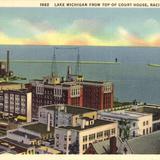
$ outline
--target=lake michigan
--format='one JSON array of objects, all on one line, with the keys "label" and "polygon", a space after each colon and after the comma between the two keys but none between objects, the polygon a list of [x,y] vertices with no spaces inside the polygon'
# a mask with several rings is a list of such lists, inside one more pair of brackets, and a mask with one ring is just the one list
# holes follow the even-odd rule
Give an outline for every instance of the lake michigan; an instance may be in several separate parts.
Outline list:
[{"label": "lake michigan", "polygon": [[[93,47],[79,46],[80,61],[103,61],[114,62],[116,57],[119,63],[111,64],[80,64],[80,71],[84,76],[85,79],[91,80],[95,80],[112,81],[115,87],[115,99],[118,99],[120,101],[132,101],[135,99],[143,102],[160,104],[160,67],[153,67],[146,65],[150,63],[160,64],[160,47]],[[52,60],[54,48],[55,46],[14,46],[0,45],[0,59],[6,59],[6,50],[10,50],[11,54],[10,59],[13,60]],[[41,78],[50,74],[51,72],[51,63],[27,63],[11,62],[11,69],[16,74],[27,78],[27,81],[37,78]],[[77,50],[72,48],[67,47],[68,49],[64,48],[64,46],[57,46],[61,49],[56,49],[56,61],[76,61],[77,57]],[[66,76],[67,66],[71,64],[73,73],[75,73],[76,63],[56,63],[57,72],[61,76]]]}]

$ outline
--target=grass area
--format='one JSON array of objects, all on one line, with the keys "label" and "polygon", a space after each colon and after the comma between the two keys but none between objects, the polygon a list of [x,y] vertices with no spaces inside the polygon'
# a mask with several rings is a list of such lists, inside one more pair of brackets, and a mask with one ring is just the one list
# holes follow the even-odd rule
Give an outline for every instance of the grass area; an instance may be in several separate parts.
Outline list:
[{"label": "grass area", "polygon": [[128,105],[132,105],[134,103],[132,102],[121,102],[115,101],[113,107],[114,105],[114,108]]}]

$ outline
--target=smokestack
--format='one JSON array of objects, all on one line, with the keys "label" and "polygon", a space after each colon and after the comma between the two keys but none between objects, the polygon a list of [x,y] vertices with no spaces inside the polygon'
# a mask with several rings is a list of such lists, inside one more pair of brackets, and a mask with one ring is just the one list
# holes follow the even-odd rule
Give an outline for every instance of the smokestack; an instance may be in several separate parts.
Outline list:
[{"label": "smokestack", "polygon": [[8,49],[7,51],[7,76],[9,76],[10,65],[9,67],[10,64],[9,59],[10,54],[9,56],[10,53]]},{"label": "smokestack", "polygon": [[48,116],[47,121],[47,131],[50,132],[50,113],[48,113],[47,118]]},{"label": "smokestack", "polygon": [[67,81],[70,81],[71,76],[72,72],[71,66],[68,66],[67,69],[67,79],[66,77]]}]

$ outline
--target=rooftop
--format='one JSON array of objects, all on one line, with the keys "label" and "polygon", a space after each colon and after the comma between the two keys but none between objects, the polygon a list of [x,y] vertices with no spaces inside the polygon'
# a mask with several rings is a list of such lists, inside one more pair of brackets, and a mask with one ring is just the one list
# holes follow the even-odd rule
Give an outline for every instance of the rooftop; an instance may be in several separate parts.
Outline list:
[{"label": "rooftop", "polygon": [[124,111],[125,110],[121,111],[109,112],[101,112],[100,115],[105,116],[109,118],[110,116],[110,118],[121,119],[125,119],[136,120],[141,117],[146,116],[150,115],[149,114],[136,112]]},{"label": "rooftop", "polygon": [[0,82],[0,86],[9,85],[21,85],[21,83],[11,82]]},{"label": "rooftop", "polygon": [[58,106],[59,107],[62,107],[60,106],[64,107],[63,106],[66,107],[66,112],[74,115],[80,114],[84,114],[85,113],[97,111],[98,110],[86,108],[85,107],[81,107],[69,105],[65,105],[61,104],[62,105],[52,105],[46,106],[46,109],[51,110],[56,110]]},{"label": "rooftop", "polygon": [[142,113],[152,113],[153,115],[153,120],[158,120],[160,117],[160,107],[155,108],[149,107],[139,107],[141,108],[137,108],[136,111]]},{"label": "rooftop", "polygon": [[38,149],[43,151],[49,154],[60,154],[61,152],[53,148],[45,146],[42,146],[38,148]]},{"label": "rooftop", "polygon": [[99,86],[104,85],[109,83],[112,84],[112,82],[108,81],[109,82],[103,81],[93,81],[89,80],[85,80],[81,82],[83,85],[88,84],[93,85],[97,84],[95,85],[101,85]]},{"label": "rooftop", "polygon": [[[35,123],[31,124],[23,126],[23,128],[28,129],[26,130],[31,130],[32,131],[40,134],[44,134],[49,133],[47,130],[47,124],[38,123]],[[54,128],[52,127],[50,127],[51,131],[49,132],[54,132]]]},{"label": "rooftop", "polygon": [[110,141],[108,140],[106,140],[101,142],[95,143],[92,144],[94,149],[95,149],[96,153],[99,154],[105,154],[110,151]]},{"label": "rooftop", "polygon": [[86,128],[81,128],[81,126],[74,127],[72,126],[62,126],[58,128],[71,129],[72,129],[80,131],[90,129],[94,127],[102,126],[105,125],[113,123],[116,123],[114,122],[104,120],[96,119],[98,120],[94,120],[94,124],[87,126],[84,127]]},{"label": "rooftop", "polygon": [[138,154],[160,154],[160,131],[155,131],[157,132],[154,132],[148,135],[142,136],[129,140],[128,142],[133,152],[133,153]]},{"label": "rooftop", "polygon": [[12,133],[23,137],[27,136],[27,138],[32,139],[38,139],[39,137],[33,135],[20,131],[17,130],[10,133]]},{"label": "rooftop", "polygon": [[0,139],[0,146],[3,146],[1,147],[8,149],[6,150],[10,149],[11,152],[18,153],[26,152],[26,150],[30,147],[32,146],[21,143],[18,142],[8,138],[2,138],[4,139]]}]

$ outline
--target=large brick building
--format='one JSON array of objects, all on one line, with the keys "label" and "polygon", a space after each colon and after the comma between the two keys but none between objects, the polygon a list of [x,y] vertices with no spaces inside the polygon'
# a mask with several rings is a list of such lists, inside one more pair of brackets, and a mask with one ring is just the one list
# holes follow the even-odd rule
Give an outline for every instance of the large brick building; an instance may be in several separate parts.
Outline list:
[{"label": "large brick building", "polygon": [[83,88],[83,106],[91,108],[99,109],[100,110],[111,108],[113,107],[114,91],[113,87],[113,83],[112,82],[108,82],[92,81],[84,81],[82,82]]},{"label": "large brick building", "polygon": [[79,106],[83,106],[83,97],[82,86],[74,82],[65,82],[57,84],[53,84],[43,83],[43,81],[39,80],[35,80],[37,81],[33,81],[29,87],[29,85],[27,86],[32,92],[32,109],[33,117],[37,117],[38,110],[39,106],[47,105],[52,104],[66,104]]},{"label": "large brick building", "polygon": [[63,82],[65,81],[55,84],[47,83],[42,80],[34,80],[31,84],[27,86],[32,92],[32,109],[33,117],[36,118],[37,116],[39,106],[47,105],[52,104],[66,104],[79,106],[84,107],[92,108],[100,110],[111,108],[113,107],[113,96],[114,98],[113,89],[113,84],[110,82],[89,81],[85,81],[79,82],[75,81]]}]

